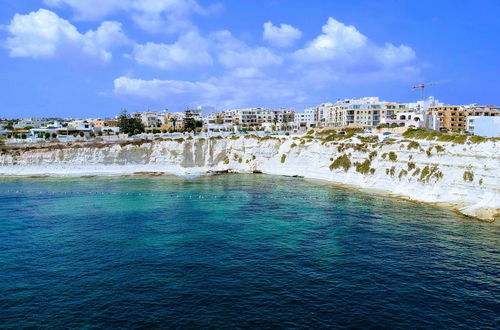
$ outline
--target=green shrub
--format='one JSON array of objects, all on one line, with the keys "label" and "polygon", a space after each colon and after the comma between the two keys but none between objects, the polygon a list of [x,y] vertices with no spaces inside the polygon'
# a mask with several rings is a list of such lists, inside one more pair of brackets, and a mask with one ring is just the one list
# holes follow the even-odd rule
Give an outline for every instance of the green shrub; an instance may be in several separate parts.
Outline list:
[{"label": "green shrub", "polygon": [[238,140],[239,138],[239,136],[234,135],[236,136],[231,136],[231,138],[229,139],[234,140]]},{"label": "green shrub", "polygon": [[239,158],[238,161],[240,163],[242,163],[242,158]]},{"label": "green shrub", "polygon": [[281,163],[284,163],[286,159],[287,155],[285,154],[284,153],[281,157]]},{"label": "green shrub", "polygon": [[413,162],[409,162],[408,165],[408,171],[410,171],[414,169],[415,167],[415,163]]},{"label": "green shrub", "polygon": [[375,136],[357,136],[357,137],[361,142],[366,143],[374,143],[378,142],[379,139],[377,135],[373,135]]},{"label": "green shrub", "polygon": [[485,137],[481,136],[474,135],[469,138],[470,142],[475,143],[479,143],[483,142],[487,140]]},{"label": "green shrub", "polygon": [[424,167],[425,168],[421,171],[419,180],[423,182],[429,182],[430,178],[434,177],[438,180],[442,178],[444,174],[440,171],[439,171],[437,166],[433,165],[432,167],[428,166]]},{"label": "green shrub", "polygon": [[370,171],[371,162],[370,159],[366,159],[361,163],[357,162],[354,164],[358,173],[364,174],[368,174]]},{"label": "green shrub", "polygon": [[416,168],[412,175],[412,176],[416,176],[420,174],[421,171],[420,168]]},{"label": "green shrub", "polygon": [[400,180],[403,176],[407,176],[408,172],[407,170],[403,169],[402,169],[399,174],[398,177]]},{"label": "green shrub", "polygon": [[426,151],[427,156],[430,157],[432,156],[432,151],[431,153],[432,149],[432,145],[431,147],[429,147]]},{"label": "green shrub", "polygon": [[307,131],[307,135],[311,135],[314,134],[314,130],[312,129],[311,129]]},{"label": "green shrub", "polygon": [[224,164],[229,164],[229,158],[227,157],[225,157],[224,162]]},{"label": "green shrub", "polygon": [[479,181],[479,185],[483,185],[483,180],[482,177]]},{"label": "green shrub", "polygon": [[387,153],[383,153],[381,157],[383,158],[381,159],[386,159],[386,158],[388,154]]},{"label": "green shrub", "polygon": [[438,153],[440,152],[444,152],[445,150],[445,148],[444,147],[440,145],[438,145],[434,146],[434,147]]},{"label": "green shrub", "polygon": [[376,157],[378,153],[376,152],[378,151],[372,151],[369,155],[369,159],[371,160]]},{"label": "green shrub", "polygon": [[420,144],[419,143],[415,141],[411,141],[407,146],[407,150],[418,149],[420,148]]},{"label": "green shrub", "polygon": [[297,145],[298,144],[292,143],[290,147],[293,148],[297,146]]},{"label": "green shrub", "polygon": [[394,176],[395,174],[395,166],[394,166],[390,168],[386,168],[386,175]]},{"label": "green shrub", "polygon": [[389,159],[390,160],[394,162],[397,160],[397,154],[395,152],[391,151],[388,155]]},{"label": "green shrub", "polygon": [[474,174],[473,172],[468,170],[469,171],[465,171],[463,175],[463,179],[466,183],[467,181],[472,182],[474,179]]},{"label": "green shrub", "polygon": [[348,156],[344,154],[344,155],[338,157],[330,166],[330,170],[337,169],[341,167],[343,168],[345,172],[347,172],[351,166],[351,162]]},{"label": "green shrub", "polygon": [[375,168],[370,168],[370,174],[374,174],[376,170]]}]

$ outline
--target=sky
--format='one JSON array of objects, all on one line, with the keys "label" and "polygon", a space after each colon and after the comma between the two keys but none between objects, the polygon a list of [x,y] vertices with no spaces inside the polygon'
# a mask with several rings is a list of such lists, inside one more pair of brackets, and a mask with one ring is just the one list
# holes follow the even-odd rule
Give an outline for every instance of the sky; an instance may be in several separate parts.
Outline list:
[{"label": "sky", "polygon": [[500,105],[500,0],[414,0],[255,0],[251,1],[217,0],[0,0],[0,117],[97,117],[114,116],[124,109],[131,111],[162,110],[179,111],[198,106],[212,107],[219,110],[246,107],[292,108],[298,111],[324,102],[353,97],[376,96],[389,101],[408,102],[420,99],[420,92],[411,88],[414,84],[438,82],[425,90],[426,96],[431,95],[448,104],[467,104],[474,103]]}]

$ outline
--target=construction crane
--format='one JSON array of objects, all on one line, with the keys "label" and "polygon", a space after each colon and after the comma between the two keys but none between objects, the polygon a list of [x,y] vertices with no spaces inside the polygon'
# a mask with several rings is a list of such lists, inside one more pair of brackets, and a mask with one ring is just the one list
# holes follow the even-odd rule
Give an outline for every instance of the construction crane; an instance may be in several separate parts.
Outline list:
[{"label": "construction crane", "polygon": [[444,81],[440,81],[438,82],[423,83],[421,84],[412,86],[412,89],[421,89],[421,99],[424,100],[424,91],[426,87],[432,86],[446,82]]}]

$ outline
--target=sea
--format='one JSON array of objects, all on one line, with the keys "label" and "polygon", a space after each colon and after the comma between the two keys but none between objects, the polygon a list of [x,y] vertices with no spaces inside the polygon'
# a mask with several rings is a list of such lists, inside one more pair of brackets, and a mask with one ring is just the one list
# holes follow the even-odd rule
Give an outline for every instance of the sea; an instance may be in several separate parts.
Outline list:
[{"label": "sea", "polygon": [[0,178],[0,328],[176,328],[187,329],[282,328],[500,329],[500,226],[459,215],[445,209],[361,192],[307,179],[253,174],[227,174],[197,177],[159,176]]}]

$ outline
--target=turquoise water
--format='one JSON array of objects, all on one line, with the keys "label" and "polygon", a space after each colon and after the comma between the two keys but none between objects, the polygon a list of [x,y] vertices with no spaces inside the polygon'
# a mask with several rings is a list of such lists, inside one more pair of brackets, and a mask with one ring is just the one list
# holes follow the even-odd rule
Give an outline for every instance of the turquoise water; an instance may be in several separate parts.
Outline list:
[{"label": "turquoise water", "polygon": [[171,177],[71,178],[0,179],[0,327],[171,327],[192,328],[281,327],[500,328],[500,282],[499,225],[479,222],[438,208],[374,196],[303,179],[254,175],[223,175],[190,179]]}]

